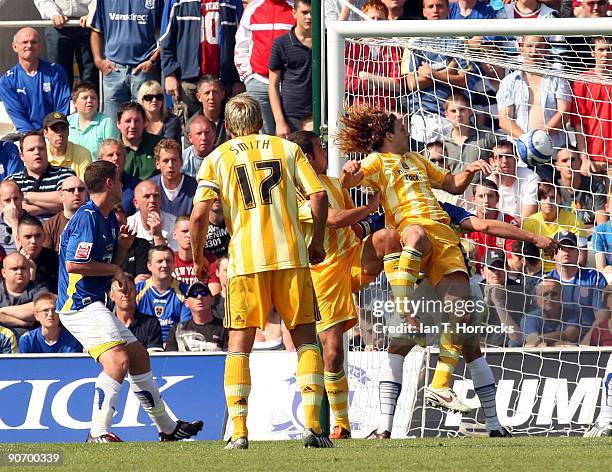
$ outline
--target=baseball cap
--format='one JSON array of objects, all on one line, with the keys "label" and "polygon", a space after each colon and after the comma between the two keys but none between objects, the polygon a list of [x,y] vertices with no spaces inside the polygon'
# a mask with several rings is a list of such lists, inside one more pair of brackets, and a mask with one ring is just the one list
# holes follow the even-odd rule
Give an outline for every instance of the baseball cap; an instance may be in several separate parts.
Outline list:
[{"label": "baseball cap", "polygon": [[577,236],[573,233],[569,231],[564,230],[556,233],[553,240],[563,245],[577,247]]},{"label": "baseball cap", "polygon": [[495,266],[499,267],[504,268],[506,263],[506,256],[504,251],[500,249],[490,249],[487,253],[485,257],[485,266]]},{"label": "baseball cap", "polygon": [[202,294],[203,296],[207,296],[212,295],[207,285],[200,281],[196,281],[190,285],[188,289],[186,294],[187,298],[193,298],[197,297],[197,294]]},{"label": "baseball cap", "polygon": [[46,115],[43,122],[43,127],[46,128],[52,127],[54,124],[62,123],[68,126],[69,124],[66,115],[60,112],[53,112]]}]

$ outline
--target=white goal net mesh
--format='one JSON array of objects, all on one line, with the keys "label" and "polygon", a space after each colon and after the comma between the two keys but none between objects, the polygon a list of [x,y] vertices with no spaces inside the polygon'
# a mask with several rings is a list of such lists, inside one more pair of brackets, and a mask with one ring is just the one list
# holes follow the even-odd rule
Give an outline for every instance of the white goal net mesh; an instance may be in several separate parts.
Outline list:
[{"label": "white goal net mesh", "polygon": [[[612,332],[609,321],[612,302],[607,286],[612,262],[612,229],[608,222],[609,164],[612,157],[612,36],[586,36],[515,37],[505,36],[414,38],[363,38],[346,40],[344,64],[344,105],[363,104],[383,108],[404,119],[411,132],[411,149],[456,173],[476,159],[486,159],[494,166],[494,174],[476,177],[464,195],[455,196],[435,189],[437,199],[463,207],[481,219],[502,221],[547,238],[565,230],[572,234],[563,242],[579,250],[563,255],[550,256],[530,242],[517,241],[481,232],[461,231],[462,245],[470,263],[472,293],[484,301],[483,325],[490,327],[481,338],[498,384],[497,402],[500,421],[518,434],[579,434],[596,418],[607,359]],[[420,373],[411,377],[417,396],[407,404],[399,404],[402,424],[395,423],[394,435],[446,435],[477,434],[483,418],[463,361],[455,369],[454,388],[458,395],[477,410],[462,418],[425,407],[422,394],[426,382],[433,376],[438,338],[429,336],[430,353],[424,359]],[[360,322],[349,334],[350,351],[386,351],[389,341],[384,331],[387,313],[379,313],[380,304],[392,297],[384,274],[359,294]],[[550,163],[529,167],[519,156],[516,141],[534,128],[548,133],[554,149]],[[363,201],[363,191],[353,193],[357,205]],[[378,402],[378,393],[370,390],[370,403]],[[492,249],[501,249],[503,258],[492,257]],[[376,427],[375,416],[361,422]],[[413,359],[409,371],[416,371]],[[542,283],[543,278],[559,279]]]}]

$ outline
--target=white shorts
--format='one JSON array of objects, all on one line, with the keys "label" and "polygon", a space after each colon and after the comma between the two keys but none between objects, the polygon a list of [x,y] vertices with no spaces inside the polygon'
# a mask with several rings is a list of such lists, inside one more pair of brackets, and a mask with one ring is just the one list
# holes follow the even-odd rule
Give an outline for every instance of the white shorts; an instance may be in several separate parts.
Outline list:
[{"label": "white shorts", "polygon": [[112,312],[101,302],[95,302],[78,311],[59,313],[59,317],[62,324],[83,346],[86,351],[97,361],[100,356],[108,350],[116,346],[136,342],[137,340],[128,328],[124,326]]}]

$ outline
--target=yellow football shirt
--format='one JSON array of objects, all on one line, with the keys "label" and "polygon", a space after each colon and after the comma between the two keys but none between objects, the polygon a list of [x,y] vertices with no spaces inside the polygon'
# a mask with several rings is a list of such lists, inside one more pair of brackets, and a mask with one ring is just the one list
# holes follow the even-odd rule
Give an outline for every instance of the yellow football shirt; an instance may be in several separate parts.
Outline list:
[{"label": "yellow football shirt", "polygon": [[[324,247],[326,252],[326,260],[320,264],[324,264],[344,254],[351,248],[360,243],[354,232],[350,227],[336,228],[332,228],[326,226],[324,243]],[[325,175],[317,175],[328,196],[329,204],[329,208],[333,209],[342,210],[351,209],[355,207],[348,191],[342,188],[339,179]],[[307,200],[300,201],[300,208],[299,215],[306,243],[309,244],[312,239],[313,228],[312,227],[312,215],[310,211],[310,207]]]},{"label": "yellow football shirt", "polygon": [[441,168],[419,154],[415,153],[407,153],[403,155],[373,152],[361,161],[361,170],[364,176],[361,185],[370,187],[381,192],[381,201],[383,205],[388,225],[396,228],[399,232],[407,225],[410,218],[426,218],[446,224],[451,223],[448,215],[441,207],[431,188],[441,188],[443,181],[449,171]]},{"label": "yellow football shirt", "polygon": [[[538,212],[524,219],[522,223],[522,228],[537,235],[553,238],[556,233],[560,231],[565,230],[573,233],[580,237],[585,235],[583,230],[584,226],[583,222],[578,217],[575,211],[560,209],[558,213],[558,218],[552,222],[548,222],[544,221],[542,212]],[[545,273],[552,271],[555,267],[555,262],[541,250],[541,257],[543,260],[543,269]]]},{"label": "yellow football shirt", "polygon": [[320,181],[298,145],[278,137],[265,135],[251,135],[232,139],[215,149],[203,162],[197,175],[198,185],[193,204],[220,197],[224,212],[226,225],[231,236],[229,247],[228,277],[266,271],[305,267],[309,265],[307,249],[298,220],[298,205],[297,194],[310,195],[324,190]]}]

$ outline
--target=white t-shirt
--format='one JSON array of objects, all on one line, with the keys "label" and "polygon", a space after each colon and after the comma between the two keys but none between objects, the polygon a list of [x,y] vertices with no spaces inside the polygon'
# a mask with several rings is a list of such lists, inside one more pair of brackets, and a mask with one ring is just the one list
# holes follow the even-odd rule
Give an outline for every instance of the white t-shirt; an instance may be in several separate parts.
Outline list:
[{"label": "white t-shirt", "polygon": [[537,197],[539,177],[532,169],[525,167],[516,167],[517,177],[514,181],[513,185],[509,187],[500,185],[498,174],[493,174],[490,178],[498,185],[500,198],[498,205],[498,209],[504,213],[521,218],[521,209],[523,205],[537,205],[538,202]]},{"label": "white t-shirt", "polygon": [[[160,213],[162,224],[162,235],[168,243],[168,246],[174,251],[178,251],[178,243],[173,238],[173,230],[176,218],[175,216],[169,213],[161,211]],[[141,212],[137,211],[135,214],[129,217],[127,223],[130,229],[135,233],[137,237],[144,239],[152,243],[153,241],[153,237],[148,229],[146,229],[141,217]]]},{"label": "white t-shirt", "polygon": [[162,188],[168,199],[171,202],[175,200],[182,188],[184,181],[184,175],[183,175],[179,184],[176,188],[172,190],[165,187],[164,183],[163,182],[163,177],[160,181]]}]

